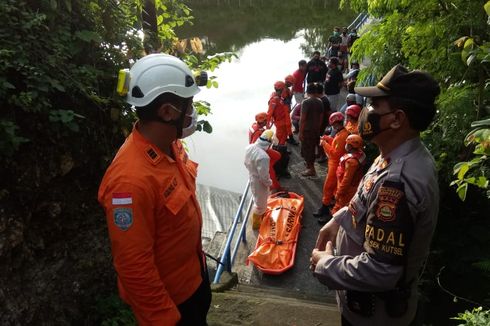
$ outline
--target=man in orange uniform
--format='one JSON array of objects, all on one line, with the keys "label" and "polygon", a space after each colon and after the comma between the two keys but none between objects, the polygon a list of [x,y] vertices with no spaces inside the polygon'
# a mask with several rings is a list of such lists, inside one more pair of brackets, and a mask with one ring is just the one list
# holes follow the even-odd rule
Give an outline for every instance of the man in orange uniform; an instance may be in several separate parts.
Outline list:
[{"label": "man in orange uniform", "polygon": [[326,223],[330,217],[329,206],[334,196],[337,186],[337,181],[336,172],[340,159],[345,153],[345,147],[346,139],[349,135],[349,133],[344,127],[344,115],[339,112],[333,112],[329,118],[329,123],[336,132],[335,137],[325,136],[322,137],[321,144],[328,158],[328,168],[326,177],[323,188],[323,192],[322,205],[317,212],[312,215],[319,218],[318,222],[322,224]]},{"label": "man in orange uniform", "polygon": [[361,111],[361,107],[357,104],[353,104],[353,105],[348,106],[345,112],[346,116],[346,120],[345,129],[351,134],[357,134],[359,133],[358,128],[358,118]]},{"label": "man in orange uniform", "polygon": [[[134,126],[133,130],[119,150],[105,174],[99,189],[98,200],[105,210],[112,250],[114,266],[117,273],[119,293],[122,299],[129,304],[140,326],[167,325],[206,325],[206,317],[211,301],[210,287],[201,242],[202,215],[196,196],[196,182],[197,164],[189,159],[179,139],[188,136],[195,130],[197,114],[192,104],[193,98],[200,90],[188,66],[176,57],[163,54],[151,54],[137,61],[124,77],[127,91],[126,101],[136,107],[136,113],[139,119]],[[203,84],[207,78],[202,78],[198,84]]]},{"label": "man in orange uniform", "polygon": [[363,166],[365,162],[366,156],[362,150],[363,144],[362,138],[359,135],[351,134],[346,139],[345,149],[347,153],[342,156],[336,171],[337,179],[337,186],[335,206],[333,208],[331,212],[333,214],[343,207],[347,206],[354,195],[363,176]]},{"label": "man in orange uniform", "polygon": [[[291,89],[292,87],[295,83],[295,77],[291,75],[289,75],[285,77],[285,87],[281,95],[283,102],[287,105],[289,114],[291,111],[291,107],[292,103],[293,93]],[[294,145],[298,145],[299,143],[294,139],[294,135],[292,131],[292,126],[290,122],[288,130],[288,137],[287,142],[290,144]]]},{"label": "man in orange uniform", "polygon": [[293,94],[290,88],[294,85],[295,81],[295,78],[291,75],[289,75],[285,77],[285,87],[281,95],[282,98],[284,103],[288,106],[289,110],[290,112],[291,110],[291,106],[293,95]]},{"label": "man in orange uniform", "polygon": [[249,129],[249,144],[255,143],[255,142],[266,129],[267,121],[267,113],[263,112],[261,112],[255,115],[255,121]]},{"label": "man in orange uniform", "polygon": [[[266,130],[265,127],[267,123],[267,113],[262,112],[255,115],[256,122],[249,128],[249,144],[255,143],[262,133]],[[266,151],[269,156],[270,160],[269,167],[269,171],[270,177],[272,181],[271,190],[275,192],[283,189],[280,184],[277,178],[274,168],[275,163],[280,160],[281,154],[277,151],[269,147]]]},{"label": "man in orange uniform", "polygon": [[273,123],[276,127],[276,136],[278,140],[279,145],[285,145],[288,135],[292,134],[291,122],[289,114],[288,106],[282,101],[281,95],[286,87],[285,83],[281,81],[277,81],[274,85],[275,91],[272,93],[268,103],[269,106],[267,114],[267,128],[270,128]]}]

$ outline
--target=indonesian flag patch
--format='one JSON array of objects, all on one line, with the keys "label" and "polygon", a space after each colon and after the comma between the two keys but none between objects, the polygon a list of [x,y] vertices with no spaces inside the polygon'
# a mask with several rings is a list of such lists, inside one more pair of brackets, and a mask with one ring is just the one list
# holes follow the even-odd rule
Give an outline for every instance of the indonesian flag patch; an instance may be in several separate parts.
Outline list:
[{"label": "indonesian flag patch", "polygon": [[132,204],[132,197],[131,193],[113,193],[112,196],[112,205],[128,205]]}]

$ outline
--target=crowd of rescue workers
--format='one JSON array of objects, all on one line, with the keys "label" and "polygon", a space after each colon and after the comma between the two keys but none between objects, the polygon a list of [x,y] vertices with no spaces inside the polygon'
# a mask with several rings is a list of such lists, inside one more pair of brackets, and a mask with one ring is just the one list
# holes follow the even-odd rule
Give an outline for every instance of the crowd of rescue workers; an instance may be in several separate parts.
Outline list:
[{"label": "crowd of rescue workers", "polygon": [[[300,174],[305,177],[316,177],[315,160],[319,163],[329,162],[323,189],[322,203],[318,211],[313,214],[320,224],[325,224],[335,212],[349,203],[362,179],[366,157],[363,149],[364,145],[358,130],[358,120],[364,101],[363,97],[355,93],[354,89],[360,69],[359,63],[353,61],[348,68],[348,56],[351,46],[357,38],[355,31],[349,33],[346,27],[341,31],[337,26],[330,37],[326,52],[323,57],[319,51],[314,52],[310,61],[300,60],[296,71],[273,84],[274,89],[268,102],[268,111],[257,113],[254,122],[249,129],[249,144],[246,151],[245,165],[249,171],[253,198],[254,198],[253,229],[259,228],[261,220],[266,211],[268,194],[286,190],[279,183],[279,178],[291,178],[288,168],[289,154],[287,144],[299,145],[293,135],[297,134],[300,142],[302,156],[305,162],[305,171]],[[344,102],[340,98],[343,87],[348,91]],[[274,133],[270,128],[275,127],[275,141]]]}]

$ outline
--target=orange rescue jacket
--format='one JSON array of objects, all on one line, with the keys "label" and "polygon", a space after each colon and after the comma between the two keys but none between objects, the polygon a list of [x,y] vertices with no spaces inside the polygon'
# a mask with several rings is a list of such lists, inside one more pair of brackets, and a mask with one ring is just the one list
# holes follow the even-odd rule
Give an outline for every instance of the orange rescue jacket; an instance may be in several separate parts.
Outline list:
[{"label": "orange rescue jacket", "polygon": [[277,127],[282,126],[287,126],[291,124],[289,114],[288,106],[282,101],[281,97],[273,93],[270,98],[268,104],[269,105],[267,115],[267,127],[270,128],[274,123]]},{"label": "orange rescue jacket", "polygon": [[337,132],[337,133],[333,139],[331,137],[327,137],[327,140],[322,141],[321,143],[324,150],[329,159],[329,163],[334,161],[339,162],[341,157],[346,153],[345,149],[346,139],[349,135],[349,132],[344,128]]},{"label": "orange rescue jacket", "polygon": [[189,298],[197,289],[202,282],[200,258],[202,259],[201,239],[202,217],[195,193],[195,181],[197,170],[197,164],[189,160],[180,140],[171,145],[175,160],[166,155],[141,135],[136,124],[132,132],[121,147],[105,174],[99,189],[98,199],[105,211],[112,248],[113,261],[118,277],[118,286],[121,298],[131,306],[139,325],[174,325],[180,320],[180,314],[176,306]]}]

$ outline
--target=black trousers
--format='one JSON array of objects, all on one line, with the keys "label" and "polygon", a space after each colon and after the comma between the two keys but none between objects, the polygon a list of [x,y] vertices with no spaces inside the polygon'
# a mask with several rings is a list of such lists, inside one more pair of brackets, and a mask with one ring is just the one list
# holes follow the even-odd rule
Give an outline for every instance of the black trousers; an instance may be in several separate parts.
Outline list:
[{"label": "black trousers", "polygon": [[210,305],[212,296],[211,291],[207,268],[204,268],[203,275],[203,280],[201,284],[191,297],[179,305],[177,307],[181,315],[181,319],[178,324],[180,326],[207,326],[206,318]]},{"label": "black trousers", "polygon": [[341,326],[353,326],[352,324],[347,321],[343,315],[341,315]]}]

